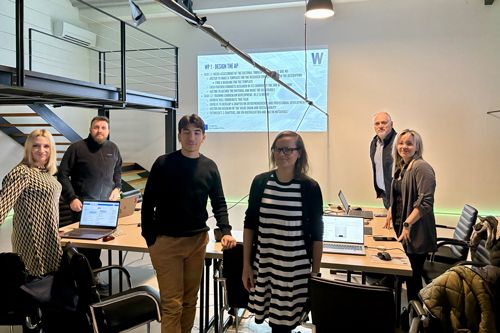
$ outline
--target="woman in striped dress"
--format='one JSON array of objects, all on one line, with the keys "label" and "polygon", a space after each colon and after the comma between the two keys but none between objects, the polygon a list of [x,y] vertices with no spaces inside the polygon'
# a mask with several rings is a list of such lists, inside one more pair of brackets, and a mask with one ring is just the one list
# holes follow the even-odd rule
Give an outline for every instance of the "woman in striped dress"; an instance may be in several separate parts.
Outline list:
[{"label": "woman in striped dress", "polygon": [[54,140],[50,132],[46,130],[34,130],[27,138],[23,160],[7,174],[3,180],[0,192],[0,226],[10,210],[14,208],[12,238],[11,236],[13,252],[18,253],[25,264],[29,274],[33,276],[41,276],[55,271],[59,268],[62,252],[58,231],[59,223],[59,208],[58,204],[61,191],[61,186],[54,176],[56,172],[56,152]]},{"label": "woman in striped dress", "polygon": [[244,247],[243,284],[250,293],[249,308],[255,315],[255,323],[261,323],[267,318],[273,333],[291,332],[300,322],[308,296],[308,280],[311,275],[318,275],[321,261],[322,249],[323,224],[322,219],[323,207],[321,190],[317,182],[306,175],[308,168],[307,153],[301,136],[291,130],[279,133],[271,146],[271,160],[275,169],[255,177],[251,186],[248,206],[244,223]]}]

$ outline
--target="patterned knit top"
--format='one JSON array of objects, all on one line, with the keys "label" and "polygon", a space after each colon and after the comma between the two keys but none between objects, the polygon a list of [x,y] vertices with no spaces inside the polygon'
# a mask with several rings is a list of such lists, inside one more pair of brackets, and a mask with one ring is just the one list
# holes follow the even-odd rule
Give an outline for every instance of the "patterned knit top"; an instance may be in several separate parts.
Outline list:
[{"label": "patterned knit top", "polygon": [[5,176],[0,193],[0,225],[4,221],[9,211],[14,208],[12,243],[13,252],[18,253],[24,262],[30,275],[39,276],[58,270],[62,252],[58,233],[59,221],[58,204],[61,191],[61,186],[55,178],[46,172],[23,164],[19,164]]}]

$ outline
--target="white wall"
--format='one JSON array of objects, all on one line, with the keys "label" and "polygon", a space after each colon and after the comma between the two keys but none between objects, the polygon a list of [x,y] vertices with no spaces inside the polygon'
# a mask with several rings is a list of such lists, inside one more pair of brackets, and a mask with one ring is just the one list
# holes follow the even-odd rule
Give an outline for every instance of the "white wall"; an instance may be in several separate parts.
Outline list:
[{"label": "white wall", "polygon": [[[437,177],[436,210],[440,212],[458,212],[465,202],[476,206],[482,214],[491,213],[500,214],[498,189],[500,184],[497,168],[500,161],[500,119],[485,115],[486,111],[500,109],[500,3],[485,7],[482,0],[380,0],[337,4],[334,19],[307,22],[309,47],[328,45],[330,67],[328,88],[329,132],[325,134],[303,133],[311,158],[311,175],[320,182],[326,202],[337,202],[336,194],[341,187],[353,204],[373,206],[381,205],[374,197],[367,147],[373,135],[372,114],[386,110],[392,114],[396,129],[413,128],[422,133],[425,149],[424,156],[435,169]],[[245,52],[303,47],[303,8],[285,8],[271,11],[252,11],[209,15],[207,23],[214,26],[219,33]],[[235,201],[247,194],[253,176],[267,169],[267,135],[262,133],[228,134],[209,133],[202,150],[219,164],[227,198]],[[179,114],[197,112],[196,56],[200,54],[224,52],[217,41],[178,18],[148,19],[141,27],[179,46],[180,104]],[[119,145],[125,160],[141,162],[148,169],[164,148],[163,115],[140,112],[112,111],[112,137]]]},{"label": "white wall", "polygon": [[[481,213],[500,211],[498,190],[500,183],[497,167],[500,161],[500,120],[485,113],[500,108],[500,5],[484,6],[482,1],[448,0],[381,0],[336,4],[336,16],[328,21],[308,22],[308,41],[310,46],[328,45],[330,58],[328,109],[330,114],[328,135],[304,133],[305,140],[311,154],[312,176],[320,181],[327,202],[337,201],[336,194],[341,187],[355,204],[375,206],[381,203],[374,199],[367,147],[373,135],[372,115],[380,110],[392,113],[396,129],[413,128],[422,134],[425,147],[424,157],[434,166],[437,176],[436,210],[458,212],[466,202],[478,207]],[[244,51],[271,50],[294,47],[300,48],[303,44],[303,8],[290,8],[271,11],[259,11],[209,15],[207,23],[214,26],[219,33]],[[227,196],[236,200],[246,194],[253,175],[267,168],[267,140],[265,134],[209,134],[202,151],[214,159],[220,167]],[[148,20],[142,27],[180,46],[180,114],[197,112],[196,56],[200,54],[224,52],[215,40],[178,18]],[[157,144],[149,141],[146,146]]]}]

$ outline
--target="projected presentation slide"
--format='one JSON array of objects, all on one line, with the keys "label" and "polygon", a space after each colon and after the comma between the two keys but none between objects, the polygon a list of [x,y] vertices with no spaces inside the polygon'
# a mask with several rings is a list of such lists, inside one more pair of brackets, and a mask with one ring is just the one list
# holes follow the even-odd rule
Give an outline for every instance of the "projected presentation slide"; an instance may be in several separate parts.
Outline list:
[{"label": "projected presentation slide", "polygon": [[[267,114],[264,87],[264,74],[247,62],[234,54],[198,56],[198,113],[204,120],[207,126],[207,131],[214,132],[254,132],[267,131]],[[295,130],[315,132],[326,131],[327,123],[327,116],[318,110],[308,105],[304,101],[269,77],[266,81],[267,100],[269,116],[269,131]],[[270,70],[279,73],[280,80],[286,83],[304,97],[306,83],[304,51],[292,51],[256,53],[249,54],[255,61]],[[327,113],[328,49],[307,50],[307,98]]]}]

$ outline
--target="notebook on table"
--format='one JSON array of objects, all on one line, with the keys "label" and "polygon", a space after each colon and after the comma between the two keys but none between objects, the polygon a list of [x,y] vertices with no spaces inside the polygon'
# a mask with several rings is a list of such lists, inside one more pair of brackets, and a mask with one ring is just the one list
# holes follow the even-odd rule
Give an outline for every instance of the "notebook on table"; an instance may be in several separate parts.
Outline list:
[{"label": "notebook on table", "polygon": [[79,227],[70,231],[64,233],[61,237],[81,239],[97,240],[112,233],[117,228],[119,211],[120,205],[120,201],[105,201],[85,200],[83,203]]},{"label": "notebook on table", "polygon": [[323,218],[324,227],[323,242],[323,252],[328,253],[348,254],[361,255],[365,255],[364,236],[364,222],[362,217],[358,217],[341,215],[324,215]]},{"label": "notebook on table", "polygon": [[373,212],[371,211],[367,211],[352,209],[342,191],[340,190],[338,194],[340,200],[345,212],[346,212],[346,215],[363,217],[365,219],[373,219],[374,217]]},{"label": "notebook on table", "polygon": [[137,203],[139,199],[139,195],[134,195],[132,196],[126,197],[121,199],[120,202],[119,214],[118,217],[120,218],[129,216],[133,214],[135,210]]}]

